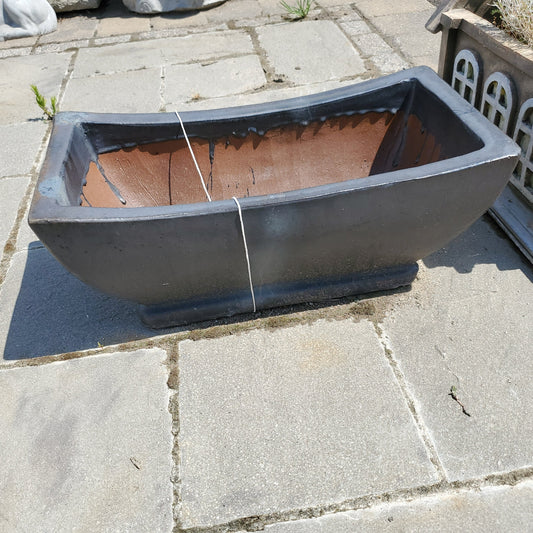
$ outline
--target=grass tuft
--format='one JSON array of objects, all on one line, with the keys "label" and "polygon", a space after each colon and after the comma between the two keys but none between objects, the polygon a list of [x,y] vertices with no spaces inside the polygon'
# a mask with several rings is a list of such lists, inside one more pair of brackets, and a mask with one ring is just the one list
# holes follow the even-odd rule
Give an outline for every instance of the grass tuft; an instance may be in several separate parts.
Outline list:
[{"label": "grass tuft", "polygon": [[281,0],[280,4],[286,11],[289,15],[293,16],[296,20],[304,18],[307,16],[314,1],[315,0],[297,0],[296,5],[289,5],[285,0]]}]

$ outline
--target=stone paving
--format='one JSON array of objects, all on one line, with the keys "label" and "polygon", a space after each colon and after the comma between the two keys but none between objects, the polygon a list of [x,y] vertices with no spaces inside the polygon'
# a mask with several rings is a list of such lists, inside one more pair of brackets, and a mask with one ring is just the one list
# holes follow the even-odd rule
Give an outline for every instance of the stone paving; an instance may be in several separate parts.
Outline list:
[{"label": "stone paving", "polygon": [[[155,332],[141,324],[135,305],[96,292],[65,271],[34,236],[25,219],[51,130],[34,101],[29,85],[35,83],[46,97],[57,95],[60,109],[109,112],[150,112],[212,108],[273,100],[330,89],[420,64],[436,69],[440,40],[422,27],[435,7],[426,1],[320,0],[303,21],[287,21],[278,0],[230,0],[216,8],[186,15],[137,16],[129,12],[116,0],[98,9],[61,16],[57,33],[0,43],[0,365],[0,531],[56,531],[239,532],[263,530],[270,533],[385,531],[529,531],[533,522],[533,381],[532,336],[533,269],[486,215],[445,248],[419,262],[420,271],[411,289],[303,306]],[[449,395],[452,386],[465,410]]]}]

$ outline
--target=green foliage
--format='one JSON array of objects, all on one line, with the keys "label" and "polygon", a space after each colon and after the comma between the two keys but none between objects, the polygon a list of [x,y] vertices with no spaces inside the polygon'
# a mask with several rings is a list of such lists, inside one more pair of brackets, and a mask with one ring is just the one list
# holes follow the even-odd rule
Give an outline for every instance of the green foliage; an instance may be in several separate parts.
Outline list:
[{"label": "green foliage", "polygon": [[280,5],[285,9],[288,14],[294,16],[296,20],[304,18],[308,15],[309,11],[314,0],[297,0],[296,6],[290,5],[284,0],[280,1]]},{"label": "green foliage", "polygon": [[36,102],[45,115],[49,120],[53,119],[54,115],[58,112],[57,100],[56,96],[51,98],[50,103],[51,109],[47,106],[46,98],[41,94],[36,85],[30,85],[31,89],[35,96]]}]

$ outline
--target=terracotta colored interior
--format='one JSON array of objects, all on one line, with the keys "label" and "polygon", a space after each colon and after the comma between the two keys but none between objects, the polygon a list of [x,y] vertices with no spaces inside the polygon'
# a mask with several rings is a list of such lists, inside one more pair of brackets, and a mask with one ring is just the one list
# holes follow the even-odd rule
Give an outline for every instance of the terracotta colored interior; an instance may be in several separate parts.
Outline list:
[{"label": "terracotta colored interior", "polygon": [[[390,170],[422,165],[439,159],[441,149],[434,136],[427,132],[413,114],[406,120],[400,114],[370,112],[363,115],[345,116],[311,123],[306,126],[295,124],[274,128],[261,135],[252,132],[244,138],[229,136],[211,141],[198,138],[190,138],[192,147],[212,199],[218,200],[278,193],[359,178]],[[194,203],[207,201],[185,139],[148,144],[100,154],[98,164],[91,163],[81,195],[81,205],[97,207],[139,207]],[[121,203],[117,190],[126,203]]]}]

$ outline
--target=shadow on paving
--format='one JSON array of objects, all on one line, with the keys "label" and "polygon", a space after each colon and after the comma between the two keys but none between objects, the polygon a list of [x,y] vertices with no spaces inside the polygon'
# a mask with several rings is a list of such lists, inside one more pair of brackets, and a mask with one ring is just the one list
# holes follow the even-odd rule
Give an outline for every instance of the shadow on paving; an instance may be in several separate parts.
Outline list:
[{"label": "shadow on paving", "polygon": [[[143,325],[137,313],[136,304],[103,294],[86,285],[64,269],[44,247],[29,250],[26,265],[15,265],[15,269],[23,269],[22,280],[15,304],[5,346],[4,360],[25,359],[95,348],[101,345],[109,345],[157,336],[190,328],[175,328],[163,330],[152,330]],[[429,269],[443,266],[453,268],[459,273],[470,273],[476,264],[494,264],[500,270],[521,270],[533,283],[533,269],[489,217],[485,216],[441,250],[425,258],[423,262]],[[202,329],[217,324],[228,324],[312,309],[331,307],[359,300],[362,296],[306,305],[293,306],[260,312],[256,315],[246,314],[220,320],[194,324],[192,329]],[[369,297],[410,291],[408,287],[365,296]],[[16,254],[21,261],[25,254]]]},{"label": "shadow on paving", "polygon": [[[144,326],[137,314],[136,304],[105,295],[86,285],[64,269],[44,247],[28,251],[26,265],[14,265],[18,269],[23,268],[22,280],[9,327],[4,353],[4,360],[25,359],[95,348],[99,345],[109,345],[148,337],[164,333],[169,330],[154,331]],[[22,261],[26,254],[18,254],[15,259]]]},{"label": "shadow on paving", "polygon": [[521,270],[528,279],[533,282],[533,268],[502,230],[497,225],[487,213],[463,233],[442,249],[423,259],[424,265],[429,269],[443,266],[454,268],[459,274],[469,274],[477,264],[494,264],[500,271],[515,270]]}]

